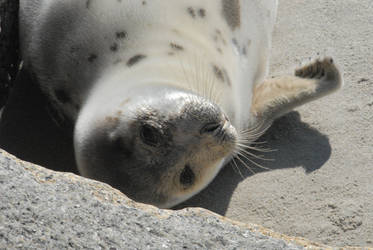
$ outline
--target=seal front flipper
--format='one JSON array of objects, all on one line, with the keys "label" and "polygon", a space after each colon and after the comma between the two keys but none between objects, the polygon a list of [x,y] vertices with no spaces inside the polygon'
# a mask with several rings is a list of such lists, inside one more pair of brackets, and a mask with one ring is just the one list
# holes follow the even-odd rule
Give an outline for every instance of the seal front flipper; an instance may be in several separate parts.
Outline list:
[{"label": "seal front flipper", "polygon": [[295,71],[295,76],[281,76],[266,80],[255,87],[252,102],[251,111],[251,121],[250,126],[264,126],[268,127],[275,119],[289,112],[295,108],[306,103],[324,96],[333,92],[340,88],[343,84],[343,79],[338,69],[335,65],[332,58],[326,58],[322,60],[318,60]]}]

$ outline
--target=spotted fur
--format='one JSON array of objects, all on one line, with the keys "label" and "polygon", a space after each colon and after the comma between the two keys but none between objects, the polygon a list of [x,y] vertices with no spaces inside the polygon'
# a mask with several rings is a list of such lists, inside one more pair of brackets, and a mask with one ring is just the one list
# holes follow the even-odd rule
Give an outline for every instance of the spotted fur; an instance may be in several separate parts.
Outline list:
[{"label": "spotted fur", "polygon": [[297,71],[295,75],[266,80],[271,43],[271,34],[276,16],[277,0],[156,0],[148,1],[94,0],[20,0],[20,26],[21,48],[25,67],[29,69],[57,112],[74,123],[74,148],[79,172],[84,176],[106,182],[122,191],[135,200],[163,207],[170,207],[191,197],[207,186],[230,159],[238,155],[242,142],[250,143],[268,127],[274,119],[299,105],[331,92],[340,87],[342,80],[338,70],[330,59],[315,62]]}]

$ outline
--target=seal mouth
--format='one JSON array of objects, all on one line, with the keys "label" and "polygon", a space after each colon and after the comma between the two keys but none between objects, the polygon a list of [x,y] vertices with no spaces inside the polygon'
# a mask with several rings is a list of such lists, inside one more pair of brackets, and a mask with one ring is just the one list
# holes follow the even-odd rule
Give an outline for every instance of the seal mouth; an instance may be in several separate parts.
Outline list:
[{"label": "seal mouth", "polygon": [[182,185],[183,185],[185,189],[191,186],[192,186],[195,181],[195,175],[189,164],[186,164],[180,175],[179,180]]}]

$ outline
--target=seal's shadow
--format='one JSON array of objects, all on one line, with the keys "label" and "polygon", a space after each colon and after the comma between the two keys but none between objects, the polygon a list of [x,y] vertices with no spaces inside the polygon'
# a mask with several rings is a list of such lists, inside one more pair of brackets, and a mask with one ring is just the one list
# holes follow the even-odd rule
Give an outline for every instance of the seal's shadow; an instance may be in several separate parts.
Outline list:
[{"label": "seal's shadow", "polygon": [[[0,147],[24,160],[35,163],[53,170],[78,173],[75,163],[71,130],[62,129],[51,119],[47,109],[47,101],[39,89],[33,82],[26,71],[21,71],[9,98],[1,119],[0,128]],[[266,146],[278,150],[270,153],[265,153],[264,157],[275,159],[275,161],[257,161],[270,170],[264,170],[249,164],[255,172],[269,171],[286,168],[303,167],[307,173],[317,170],[330,158],[331,148],[327,137],[300,120],[299,112],[292,112],[277,120],[267,132],[257,141],[267,141]],[[209,186],[199,194],[174,209],[192,206],[205,208],[222,215],[226,213],[233,192],[239,183],[254,175],[241,164],[239,164],[240,173],[231,165],[226,166]]]},{"label": "seal's shadow", "polygon": [[47,101],[36,84],[32,80],[27,71],[21,70],[17,76],[14,86],[11,92],[1,118],[0,129],[0,147],[5,150],[23,160],[38,164],[53,170],[60,171],[78,173],[75,163],[73,148],[72,133],[71,129],[67,130],[57,126],[55,122],[50,117],[47,107]]},{"label": "seal's shadow", "polygon": [[[268,159],[274,159],[274,161],[255,160],[267,169],[258,168],[246,161],[246,162],[255,173],[287,168],[303,167],[306,173],[312,172],[322,167],[325,162],[329,159],[331,153],[331,149],[328,138],[307,124],[301,121],[300,114],[294,111],[275,121],[271,127],[258,141],[265,141],[267,147],[277,150],[269,153],[264,153],[264,157]],[[180,209],[186,207],[202,207],[219,214],[223,215],[226,213],[229,203],[234,191],[239,183],[253,175],[252,171],[247,170],[242,164],[239,164],[240,174],[232,163],[223,168],[222,170],[210,185],[200,193],[182,204],[175,207],[175,209]],[[237,164],[240,163],[236,160]]]}]

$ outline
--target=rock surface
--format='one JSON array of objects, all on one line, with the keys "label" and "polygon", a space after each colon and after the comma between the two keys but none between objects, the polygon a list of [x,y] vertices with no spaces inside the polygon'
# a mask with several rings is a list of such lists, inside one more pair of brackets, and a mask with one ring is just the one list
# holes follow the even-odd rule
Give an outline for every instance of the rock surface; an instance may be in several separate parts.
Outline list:
[{"label": "rock surface", "polygon": [[0,249],[28,248],[45,249],[87,248],[96,249],[226,249],[301,249],[305,246],[310,247],[322,246],[301,239],[291,238],[277,234],[255,225],[246,225],[234,222],[202,209],[187,209],[178,211],[160,210],[154,207],[136,203],[126,198],[123,194],[107,185],[71,174],[55,172],[17,159],[4,151],[0,151]]}]

